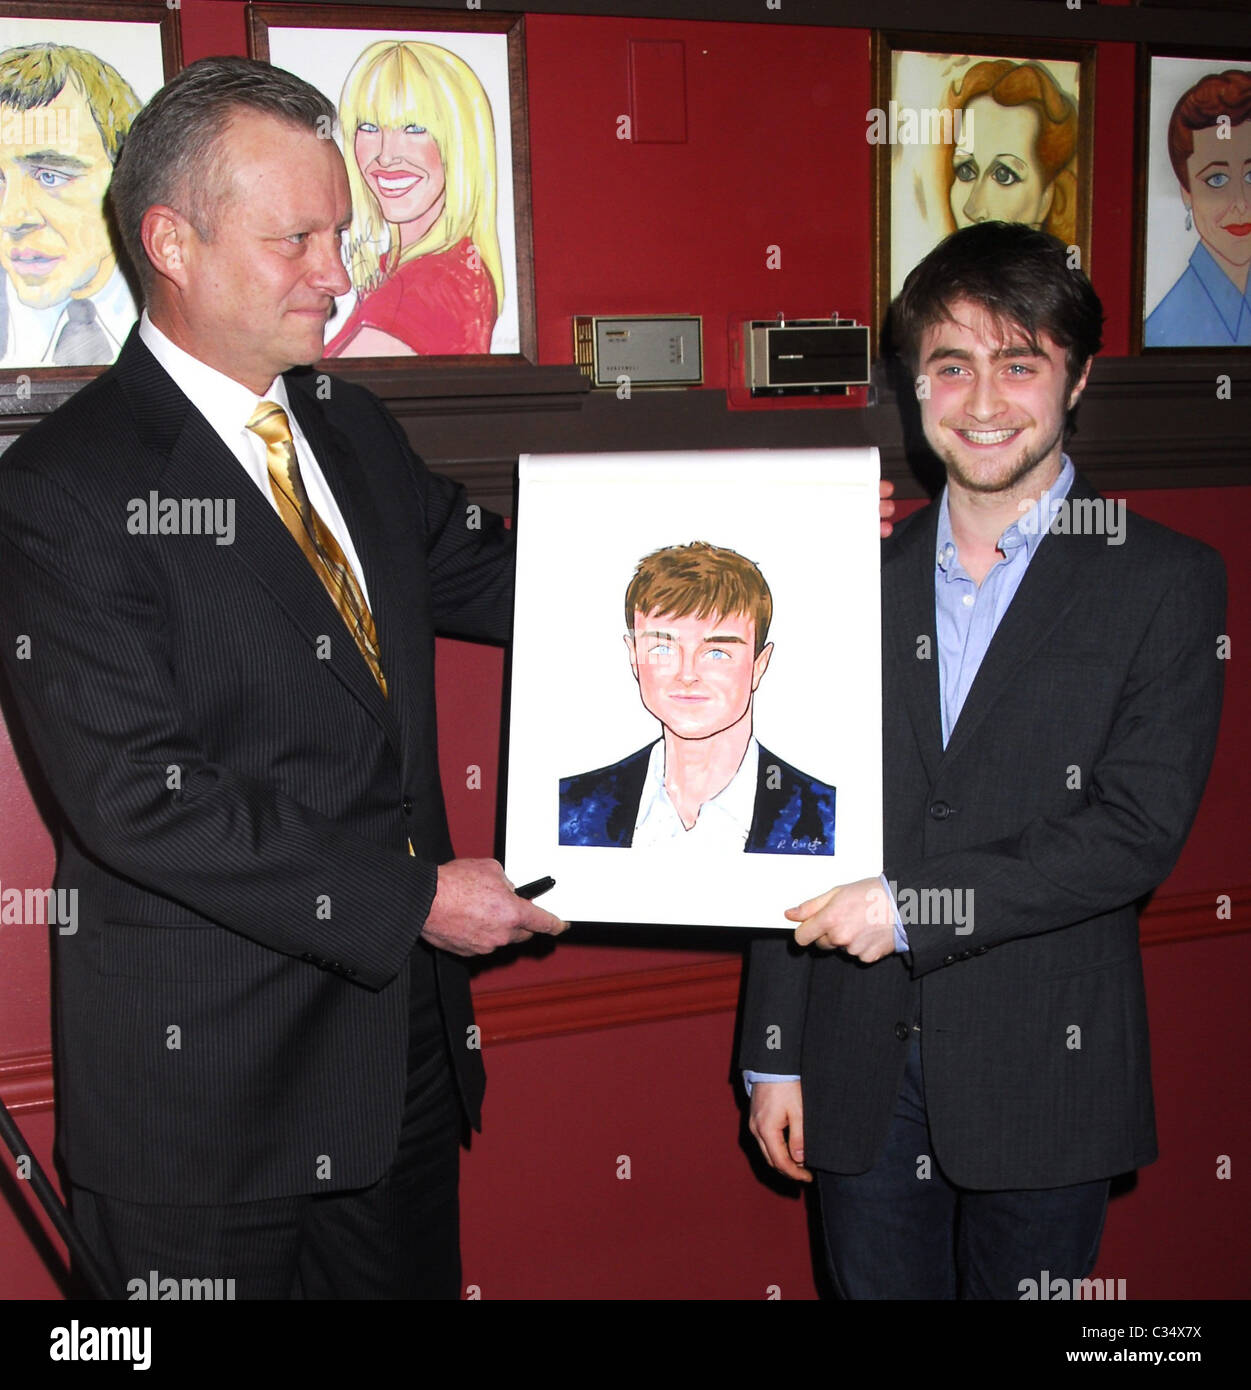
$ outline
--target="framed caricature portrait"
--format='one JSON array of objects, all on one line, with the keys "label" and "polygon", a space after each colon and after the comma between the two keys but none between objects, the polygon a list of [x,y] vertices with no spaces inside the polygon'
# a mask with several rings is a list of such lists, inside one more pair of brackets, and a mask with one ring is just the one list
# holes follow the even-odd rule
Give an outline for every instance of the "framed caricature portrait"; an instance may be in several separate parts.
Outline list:
[{"label": "framed caricature portrait", "polygon": [[138,316],[135,289],[104,203],[115,163],[133,117],[179,67],[178,11],[159,0],[122,0],[118,3],[0,3],[0,168],[7,212],[0,220],[0,368],[25,377],[34,370],[50,378],[84,377],[114,360]]},{"label": "framed caricature portrait", "polygon": [[1251,107],[1251,53],[1232,56],[1143,49],[1140,53],[1138,156],[1136,211],[1137,248],[1134,290],[1134,345],[1137,350],[1251,348]]},{"label": "framed caricature portrait", "polygon": [[874,109],[867,137],[875,146],[875,307],[878,324],[912,268],[951,231],[978,221],[1000,220],[1033,225],[1080,249],[1081,265],[1089,275],[1094,63],[1093,47],[1056,41],[965,37],[962,50],[950,52],[951,36],[874,33]]},{"label": "framed caricature portrait", "polygon": [[253,5],[248,10],[250,53],[304,77],[334,102],[352,197],[353,218],[344,252],[353,287],[339,302],[327,328],[326,357],[368,359],[471,358],[481,363],[535,358],[523,17],[326,5]]},{"label": "framed caricature portrait", "polygon": [[876,449],[522,456],[519,467],[517,593],[512,649],[505,869],[517,884],[551,875],[557,882],[543,906],[573,921],[787,928],[784,909],[835,885],[880,873],[882,852],[879,567]]}]

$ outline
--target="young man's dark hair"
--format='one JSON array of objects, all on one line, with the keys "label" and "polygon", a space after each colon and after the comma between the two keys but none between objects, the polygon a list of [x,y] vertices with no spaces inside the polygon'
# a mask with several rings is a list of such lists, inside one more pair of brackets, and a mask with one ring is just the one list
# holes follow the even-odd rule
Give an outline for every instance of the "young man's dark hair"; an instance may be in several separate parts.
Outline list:
[{"label": "young man's dark hair", "polygon": [[890,310],[883,332],[883,351],[899,357],[915,377],[923,332],[937,323],[951,320],[950,305],[963,299],[984,308],[1004,331],[1017,328],[1035,349],[1042,331],[1066,351],[1067,386],[1071,392],[1085,364],[1102,346],[1103,308],[1085,273],[1069,267],[1069,249],[1053,237],[1019,223],[985,222],[957,231],[938,245],[911,271]]}]

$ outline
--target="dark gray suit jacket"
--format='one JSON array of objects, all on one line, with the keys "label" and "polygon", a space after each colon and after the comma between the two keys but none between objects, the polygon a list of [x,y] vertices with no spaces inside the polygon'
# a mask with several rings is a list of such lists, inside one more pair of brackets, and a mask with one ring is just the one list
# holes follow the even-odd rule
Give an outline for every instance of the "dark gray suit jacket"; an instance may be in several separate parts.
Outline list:
[{"label": "dark gray suit jacket", "polygon": [[[1042,543],[993,639],[945,751],[941,741],[934,593],[937,503],[902,523],[882,550],[885,874],[904,888],[973,891],[973,931],[963,934],[955,923],[907,925],[911,951],[865,966],[837,953],[801,952],[781,933],[752,943],[743,1023],[742,1066],[802,1076],[808,1166],[843,1173],[865,1172],[883,1150],[915,1020],[920,1022],[928,1112],[936,1159],[951,1180],[973,1189],[1063,1186],[1128,1171],[1156,1157],[1148,1036],[1135,904],[1169,874],[1192,823],[1210,765],[1220,713],[1223,665],[1216,654],[1224,616],[1224,566],[1211,548],[1130,514],[1120,547],[1096,535],[1050,534]],[[1096,496],[1079,475],[1072,498]]]},{"label": "dark gray suit jacket", "polygon": [[[359,1187],[376,1181],[394,1159],[405,1089],[410,968],[434,973],[465,1110],[476,1122],[483,1084],[464,965],[418,940],[436,889],[437,864],[451,857],[437,764],[433,666],[434,630],[502,640],[511,620],[512,546],[498,517],[469,528],[463,489],[426,471],[395,422],[368,392],[335,378],[325,400],[309,374],[287,376],[292,409],[317,456],[360,554],[390,691],[385,700],[327,594],[272,507],[134,332],[114,366],[16,443],[0,462],[0,647],[25,730],[62,815],[57,885],[79,891],[78,933],[56,937],[55,1012],[59,1146],[74,1183],[135,1201],[206,1204]],[[219,546],[212,535],[131,535],[128,503],[158,496],[234,500],[235,542]],[[14,658],[20,634],[29,635],[29,659]]]}]

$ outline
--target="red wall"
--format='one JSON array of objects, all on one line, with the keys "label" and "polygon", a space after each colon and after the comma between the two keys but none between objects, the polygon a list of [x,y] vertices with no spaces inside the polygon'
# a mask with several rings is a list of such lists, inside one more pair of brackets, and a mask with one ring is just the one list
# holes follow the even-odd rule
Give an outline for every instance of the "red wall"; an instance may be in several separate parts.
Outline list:
[{"label": "red wall", "polygon": [[[704,315],[707,383],[726,386],[728,329],[744,317],[839,312],[869,319],[869,155],[863,115],[870,105],[869,34],[862,30],[529,16],[527,34],[539,351],[543,362],[570,361],[570,315],[589,312],[685,311]],[[732,1073],[733,1011],[489,1045],[486,1125],[465,1159],[463,1190],[465,1279],[487,1297],[762,1298],[773,1284],[788,1298],[815,1292],[803,1203],[760,1182],[749,1164]],[[1246,1187],[1215,1178],[1218,1155],[1240,1155],[1248,1141],[1243,1026],[1251,940],[1234,934],[1150,947],[1146,954],[1162,1158],[1111,1208],[1098,1275],[1126,1278],[1130,1297],[1246,1297],[1251,1291],[1243,1244],[1228,1235],[1247,1228]],[[497,789],[501,653],[443,642],[439,670],[443,774],[459,853],[491,853]],[[1093,277],[1108,309],[1107,352],[1129,351],[1133,58],[1130,44],[1101,44],[1098,53]],[[1204,893],[1248,896],[1241,769],[1248,755],[1248,695],[1231,661],[1221,747],[1196,831],[1162,894]],[[1251,501],[1243,488],[1132,493],[1131,507],[1216,545],[1229,566],[1233,652],[1247,651],[1248,549],[1235,543],[1251,524]],[[714,961],[712,953],[596,945],[594,928],[581,928],[576,940],[484,970],[476,988],[485,1007],[523,987]],[[671,38],[685,43],[688,142],[636,146],[616,138],[617,116],[628,111],[628,38]],[[34,929],[0,927],[0,1070],[11,1098],[22,1088],[11,1059],[48,1050],[47,944]],[[0,744],[0,884],[31,887],[49,882],[53,853],[6,746]],[[22,1207],[26,1185],[0,1182],[0,1297],[56,1297],[56,1286],[4,1195]],[[240,0],[182,0],[185,58],[246,49]],[[47,1159],[52,1114],[40,1108],[20,1116],[35,1151]],[[767,246],[781,247],[782,269],[765,269]],[[481,790],[466,786],[469,765],[482,768]]]}]

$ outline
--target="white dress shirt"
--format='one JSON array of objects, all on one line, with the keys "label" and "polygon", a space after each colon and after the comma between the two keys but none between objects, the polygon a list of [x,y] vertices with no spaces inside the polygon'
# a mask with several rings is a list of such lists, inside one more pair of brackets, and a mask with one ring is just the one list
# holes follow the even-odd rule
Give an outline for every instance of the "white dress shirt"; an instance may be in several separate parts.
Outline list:
[{"label": "white dress shirt", "polygon": [[701,805],[695,825],[687,830],[665,787],[665,741],[663,737],[652,746],[632,842],[632,848],[703,853],[742,852],[749,833],[754,813],[759,763],[759,744],[752,736],[736,774],[722,791]]},{"label": "white dress shirt", "polygon": [[367,604],[369,600],[365,574],[340,510],[317,461],[291,409],[283,377],[277,376],[263,397],[179,348],[151,322],[145,309],[140,321],[139,334],[149,350],[215,431],[277,514],[279,509],[269,484],[266,443],[246,425],[261,400],[271,400],[286,411],[302,479],[313,507],[337,541],[352,568]]}]

